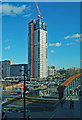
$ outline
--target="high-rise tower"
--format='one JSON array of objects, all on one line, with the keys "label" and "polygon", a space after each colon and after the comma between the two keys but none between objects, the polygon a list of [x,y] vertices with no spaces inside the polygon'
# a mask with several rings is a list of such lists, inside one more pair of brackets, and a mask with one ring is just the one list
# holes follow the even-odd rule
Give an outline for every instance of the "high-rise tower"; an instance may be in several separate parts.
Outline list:
[{"label": "high-rise tower", "polygon": [[48,64],[47,49],[47,27],[45,22],[41,22],[41,19],[38,19],[35,24],[34,20],[31,21],[33,22],[29,22],[28,33],[28,70],[29,68],[28,72],[28,76],[29,80],[31,78],[38,78],[38,79],[42,78],[46,78],[48,75]]}]

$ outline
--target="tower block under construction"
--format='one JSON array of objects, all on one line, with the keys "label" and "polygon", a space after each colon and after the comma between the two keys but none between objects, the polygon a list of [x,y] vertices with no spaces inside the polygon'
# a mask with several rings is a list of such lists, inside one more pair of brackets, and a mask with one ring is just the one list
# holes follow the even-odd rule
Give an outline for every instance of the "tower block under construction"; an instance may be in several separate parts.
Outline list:
[{"label": "tower block under construction", "polygon": [[33,19],[30,23],[29,21],[28,28],[28,79],[33,78],[40,79],[47,78],[48,74],[48,63],[47,48],[47,26],[45,22],[41,22],[43,21],[39,18],[41,17],[38,17],[38,21],[37,19],[35,23]]}]

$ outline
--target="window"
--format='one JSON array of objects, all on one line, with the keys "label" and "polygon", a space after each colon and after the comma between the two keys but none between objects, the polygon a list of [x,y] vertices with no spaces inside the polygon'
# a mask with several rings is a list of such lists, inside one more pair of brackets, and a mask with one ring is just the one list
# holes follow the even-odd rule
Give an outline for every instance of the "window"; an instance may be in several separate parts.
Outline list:
[{"label": "window", "polygon": [[46,34],[46,44],[47,42],[47,32]]},{"label": "window", "polygon": [[38,42],[40,42],[40,30],[38,30]]},{"label": "window", "polygon": [[40,47],[38,47],[38,58],[40,58]]},{"label": "window", "polygon": [[47,57],[47,47],[46,49],[46,59]]},{"label": "window", "polygon": [[40,64],[38,62],[38,76],[40,76]]}]

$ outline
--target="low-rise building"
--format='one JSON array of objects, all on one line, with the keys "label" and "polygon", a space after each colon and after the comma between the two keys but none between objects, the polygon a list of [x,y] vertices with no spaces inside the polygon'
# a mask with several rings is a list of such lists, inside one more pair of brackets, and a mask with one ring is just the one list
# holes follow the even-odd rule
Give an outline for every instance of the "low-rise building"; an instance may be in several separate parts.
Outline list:
[{"label": "low-rise building", "polygon": [[14,64],[14,61],[6,60],[2,61],[0,61],[0,67],[1,71],[0,74],[2,78],[9,77],[10,75],[10,65]]},{"label": "low-rise building", "polygon": [[63,69],[58,70],[59,73],[62,74],[66,74],[66,68],[65,70],[63,66]]},{"label": "low-rise building", "polygon": [[56,66],[48,66],[48,77],[50,77],[54,76],[54,75],[56,72]]},{"label": "low-rise building", "polygon": [[19,76],[23,77],[24,73],[24,70],[27,77],[28,75],[28,65],[26,64],[13,64],[15,65],[11,65],[10,68],[10,75],[11,77],[15,77]]},{"label": "low-rise building", "polygon": [[26,74],[27,77],[28,75],[28,65],[26,64],[14,64],[14,61],[6,60],[2,61],[0,61],[0,78],[4,78],[3,79],[7,77],[9,78],[10,77],[23,77],[24,79],[23,74],[24,76],[24,70]]}]

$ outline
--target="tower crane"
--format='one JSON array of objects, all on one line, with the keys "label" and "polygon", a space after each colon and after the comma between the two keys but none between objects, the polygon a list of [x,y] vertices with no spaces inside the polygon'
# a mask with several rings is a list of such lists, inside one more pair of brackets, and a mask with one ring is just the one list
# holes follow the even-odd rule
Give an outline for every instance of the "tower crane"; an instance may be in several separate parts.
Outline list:
[{"label": "tower crane", "polygon": [[39,14],[38,17],[39,20],[41,18],[42,20],[43,16],[42,16],[37,3],[36,0],[34,0]]}]

